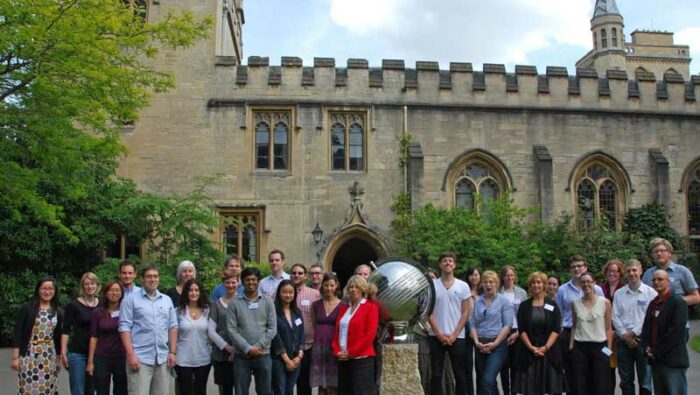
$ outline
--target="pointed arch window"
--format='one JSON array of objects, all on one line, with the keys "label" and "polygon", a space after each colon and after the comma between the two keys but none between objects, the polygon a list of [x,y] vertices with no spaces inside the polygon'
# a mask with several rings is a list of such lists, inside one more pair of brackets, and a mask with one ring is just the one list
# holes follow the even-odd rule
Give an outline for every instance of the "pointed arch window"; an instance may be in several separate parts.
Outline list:
[{"label": "pointed arch window", "polygon": [[219,213],[221,220],[221,227],[220,234],[223,252],[228,255],[237,254],[247,261],[257,262],[260,255],[261,219],[262,215],[260,209],[248,208],[240,209],[220,209]]},{"label": "pointed arch window", "polygon": [[582,230],[593,228],[597,224],[601,223],[611,229],[619,229],[621,225],[621,220],[624,209],[624,182],[620,172],[608,163],[601,161],[589,161],[580,168],[575,184],[576,208],[576,216],[578,228]]},{"label": "pointed arch window", "polygon": [[470,209],[475,209],[476,205],[476,196],[479,196],[484,206],[488,206],[488,202],[492,201],[498,198],[504,189],[497,179],[498,175],[489,165],[480,161],[468,164],[458,176],[455,186],[455,194],[454,201],[456,207],[462,207]]},{"label": "pointed arch window", "polygon": [[366,117],[364,112],[331,112],[329,115],[330,122],[331,158],[331,170],[336,171],[365,171],[366,149]]},{"label": "pointed arch window", "polygon": [[692,250],[696,252],[700,252],[700,164],[697,164],[695,168],[688,177],[686,189],[687,197],[686,195],[688,218],[688,235]]},{"label": "pointed arch window", "polygon": [[290,124],[291,112],[287,111],[254,111],[255,133],[255,168],[261,170],[289,170],[289,146],[291,123]]},{"label": "pointed arch window", "polygon": [[605,28],[601,29],[601,45],[603,49],[607,49],[608,47],[607,32]]}]

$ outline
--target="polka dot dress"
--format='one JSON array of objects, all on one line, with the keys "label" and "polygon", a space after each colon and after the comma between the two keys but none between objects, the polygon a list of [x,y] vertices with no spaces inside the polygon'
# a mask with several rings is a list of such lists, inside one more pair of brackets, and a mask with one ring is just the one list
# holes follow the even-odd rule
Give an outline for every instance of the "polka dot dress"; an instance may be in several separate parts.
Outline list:
[{"label": "polka dot dress", "polygon": [[40,310],[32,331],[32,335],[27,354],[20,359],[20,370],[18,384],[18,394],[56,394],[58,389],[57,382],[56,357],[53,338],[54,327],[56,326],[56,320],[55,315],[50,314],[48,310]]}]

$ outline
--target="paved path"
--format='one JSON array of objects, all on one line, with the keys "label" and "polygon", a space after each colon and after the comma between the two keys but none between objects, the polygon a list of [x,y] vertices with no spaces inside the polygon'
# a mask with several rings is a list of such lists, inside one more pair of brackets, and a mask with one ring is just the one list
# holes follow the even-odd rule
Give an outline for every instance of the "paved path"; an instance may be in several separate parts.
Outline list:
[{"label": "paved path", "polygon": [[[14,393],[17,380],[16,373],[9,368],[10,366],[11,353],[9,348],[0,348],[0,388],[0,392],[6,394]],[[700,388],[700,353],[697,353],[689,348],[690,362],[691,367],[687,370],[688,385],[690,393],[694,393],[694,389]],[[68,377],[64,371],[59,374],[59,394],[69,394]],[[218,390],[213,381],[213,372],[208,382],[207,393],[213,395],[218,394]],[[700,320],[692,321],[691,328],[691,336],[700,334]],[[615,394],[621,394],[618,386]],[[253,387],[251,387],[251,394],[255,393]]]}]

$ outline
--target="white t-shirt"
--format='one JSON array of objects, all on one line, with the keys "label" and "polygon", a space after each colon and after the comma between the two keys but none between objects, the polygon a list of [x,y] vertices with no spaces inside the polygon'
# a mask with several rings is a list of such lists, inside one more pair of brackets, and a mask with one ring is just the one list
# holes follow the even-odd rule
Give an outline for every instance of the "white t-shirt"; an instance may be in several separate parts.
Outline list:
[{"label": "white t-shirt", "polygon": [[[449,334],[455,329],[460,319],[462,312],[462,302],[472,297],[469,286],[466,282],[456,279],[449,289],[445,288],[440,278],[434,279],[434,285],[436,293],[435,304],[433,311],[436,323],[442,333]],[[465,338],[465,329],[463,328],[457,338]],[[430,334],[434,336],[432,329]]]}]

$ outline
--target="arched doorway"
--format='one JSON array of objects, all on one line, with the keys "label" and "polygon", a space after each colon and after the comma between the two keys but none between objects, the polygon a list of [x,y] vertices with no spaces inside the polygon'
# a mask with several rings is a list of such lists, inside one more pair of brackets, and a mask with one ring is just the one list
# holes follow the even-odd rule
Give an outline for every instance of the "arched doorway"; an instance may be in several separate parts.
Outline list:
[{"label": "arched doorway", "polygon": [[333,258],[332,265],[332,269],[337,275],[343,287],[346,282],[353,274],[355,268],[361,264],[368,264],[377,261],[379,256],[376,250],[366,241],[358,237],[353,237],[344,242],[338,249]]}]

